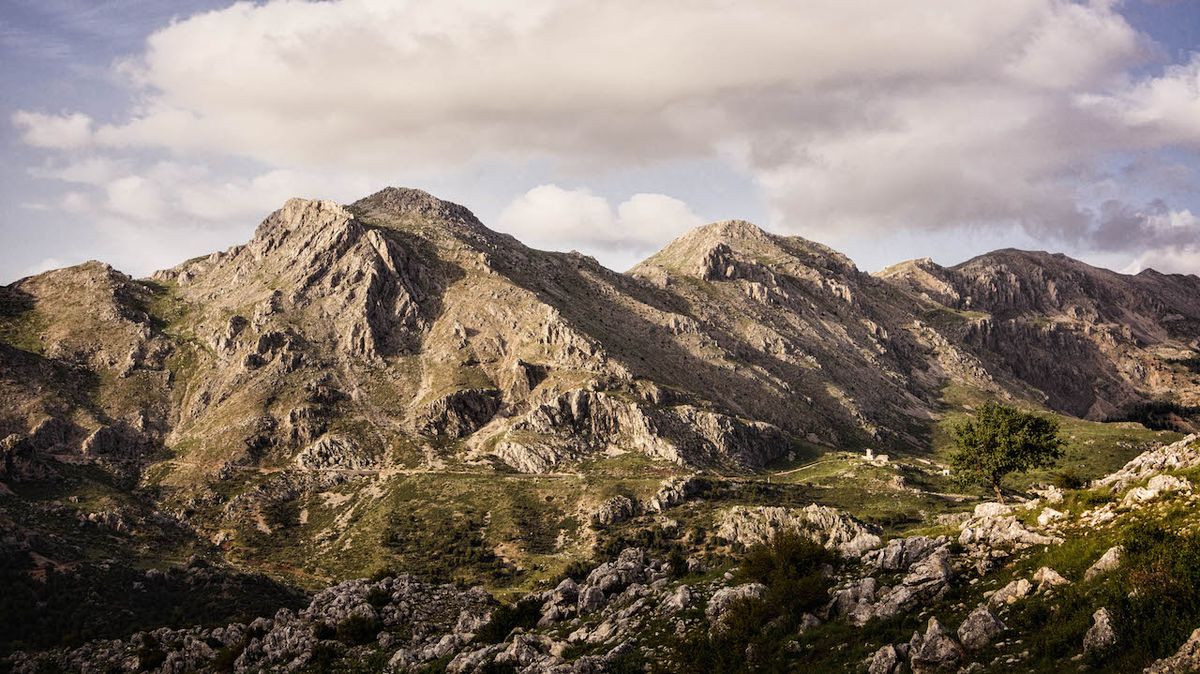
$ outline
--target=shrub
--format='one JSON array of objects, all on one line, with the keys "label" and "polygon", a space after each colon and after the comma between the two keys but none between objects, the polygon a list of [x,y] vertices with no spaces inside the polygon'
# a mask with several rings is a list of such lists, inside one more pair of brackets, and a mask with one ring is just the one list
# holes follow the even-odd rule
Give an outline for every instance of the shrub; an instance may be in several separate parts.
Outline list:
[{"label": "shrub", "polygon": [[319,640],[331,640],[337,637],[336,627],[322,621],[314,624],[313,630],[315,638]]},{"label": "shrub", "polygon": [[366,599],[369,604],[377,609],[388,605],[391,601],[391,594],[381,588],[376,587],[371,589],[368,593]]},{"label": "shrub", "polygon": [[1020,612],[1012,616],[1008,626],[1028,636],[1028,644],[1036,659],[1049,664],[1077,654],[1083,636],[1092,624],[1092,613],[1103,605],[1113,613],[1114,627],[1119,640],[1115,648],[1103,658],[1090,663],[1100,671],[1116,672],[1139,671],[1154,660],[1172,654],[1188,637],[1200,619],[1200,534],[1172,532],[1157,524],[1143,524],[1131,528],[1119,542],[1125,547],[1125,558],[1117,570],[1089,583],[1079,583],[1060,589],[1061,594],[1052,601],[1044,597],[1027,598]]},{"label": "shrub", "polygon": [[138,664],[138,671],[152,671],[158,669],[166,660],[166,654],[157,643],[143,645],[137,652]]},{"label": "shrub", "polygon": [[1078,473],[1071,469],[1065,469],[1054,475],[1054,485],[1062,489],[1081,489],[1086,485],[1086,481]]},{"label": "shrub", "polygon": [[308,666],[308,671],[319,672],[330,672],[334,671],[334,666],[341,657],[342,654],[336,644],[326,642],[319,643],[313,648],[311,657]]},{"label": "shrub", "polygon": [[1123,542],[1127,556],[1122,565],[1123,584],[1127,590],[1117,611],[1123,645],[1129,651],[1143,654],[1146,659],[1162,657],[1171,653],[1187,639],[1200,617],[1200,533],[1179,534],[1155,525],[1141,525],[1131,530]]},{"label": "shrub", "polygon": [[222,648],[216,651],[216,654],[211,664],[212,671],[217,672],[231,672],[235,671],[236,662],[248,644],[248,641],[244,641],[235,645]]},{"label": "shrub", "polygon": [[526,598],[512,605],[501,605],[494,610],[488,622],[479,631],[476,636],[476,640],[481,643],[495,644],[504,641],[511,632],[517,628],[529,629],[536,625],[541,615],[541,603],[534,599]]},{"label": "shrub", "polygon": [[374,641],[380,629],[380,623],[376,617],[361,615],[353,615],[340,622],[336,629],[336,636],[338,640],[349,645],[363,645]]},{"label": "shrub", "polygon": [[1182,405],[1172,400],[1155,400],[1133,405],[1126,409],[1122,413],[1111,418],[1110,421],[1131,421],[1139,423],[1153,430],[1171,430],[1181,432],[1191,432],[1191,427],[1187,420],[1194,420],[1200,413],[1200,407],[1196,406]]},{"label": "shrub", "polygon": [[571,562],[563,571],[563,578],[570,578],[576,581],[583,581],[587,576],[596,564],[591,561],[577,559]]},{"label": "shrub", "polygon": [[788,532],[777,535],[771,542],[751,548],[741,561],[742,580],[764,583],[768,591],[762,599],[737,601],[725,610],[719,629],[698,632],[676,643],[672,649],[670,667],[690,671],[716,672],[781,671],[786,669],[784,645],[794,638],[800,617],[827,602],[830,582],[822,572],[823,567],[835,559],[827,550],[799,534]]},{"label": "shrub", "polygon": [[673,548],[667,559],[668,564],[670,565],[672,577],[677,579],[688,575],[688,566],[686,557],[680,548]]},{"label": "shrub", "polygon": [[396,571],[390,566],[385,565],[377,568],[371,573],[370,578],[372,582],[378,582],[390,577],[393,577],[397,575]]}]

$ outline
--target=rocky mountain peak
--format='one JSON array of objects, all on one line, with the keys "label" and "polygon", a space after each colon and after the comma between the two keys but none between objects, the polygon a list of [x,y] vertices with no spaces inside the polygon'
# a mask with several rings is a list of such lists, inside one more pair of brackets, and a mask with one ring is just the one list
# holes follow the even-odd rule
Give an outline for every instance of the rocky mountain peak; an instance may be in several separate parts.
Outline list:
[{"label": "rocky mountain peak", "polygon": [[[293,198],[265,219],[249,242],[138,281],[96,261],[0,286],[0,553],[13,599],[0,614],[0,671],[298,671],[330,657],[402,671],[631,671],[644,654],[664,671],[711,670],[695,656],[711,636],[740,629],[738,602],[774,596],[771,579],[718,574],[747,549],[795,532],[833,552],[796,578],[811,597],[768,605],[771,640],[729,650],[758,667],[840,671],[863,667],[864,650],[844,647],[849,629],[891,620],[862,636],[877,643],[918,613],[925,628],[906,643],[884,643],[871,660],[871,672],[955,670],[971,659],[1022,667],[1017,647],[994,655],[988,639],[1025,640],[1018,601],[1035,593],[1038,621],[1055,586],[1098,587],[1088,574],[1122,571],[1111,553],[1055,571],[1036,562],[1064,558],[1051,548],[1073,535],[1099,537],[1078,549],[1100,552],[1148,513],[1199,512],[1190,476],[1200,460],[1195,438],[1143,454],[1116,474],[1068,495],[1049,487],[1022,505],[973,504],[944,465],[945,429],[984,400],[1002,400],[1049,415],[1193,424],[1200,404],[1200,278],[1152,273],[1126,276],[1046,253],[1004,250],[949,268],[923,257],[868,276],[835,250],[736,220],[699,226],[624,275],[581,255],[538,251],[483,226],[467,209],[417,190],[390,187],[351,204]],[[1173,435],[1137,426],[1064,419],[1070,452],[1063,483],[1081,484]],[[244,600],[267,582],[231,574],[242,567],[306,586],[345,580],[302,604],[271,593],[249,614]],[[463,590],[462,580],[518,593],[520,630],[484,590]],[[1072,617],[1076,645],[1104,641],[1087,629],[1094,605]],[[6,650],[54,647],[64,634],[73,649],[6,656]],[[379,573],[388,569],[416,572],[448,586]],[[599,557],[599,566],[579,574],[577,562]]]},{"label": "rocky mountain peak", "polygon": [[925,299],[949,306],[957,306],[962,299],[949,271],[929,258],[925,257],[895,264],[884,269],[874,275],[903,288]]},{"label": "rocky mountain peak", "polygon": [[655,275],[667,270],[708,280],[729,279],[738,260],[759,259],[765,253],[779,250],[774,237],[749,221],[729,220],[706,224],[695,228],[669,243],[660,251],[631,270],[635,275]]},{"label": "rocky mountain peak", "polygon": [[305,239],[307,248],[322,241],[331,242],[344,236],[353,215],[339,204],[329,201],[292,198],[259,225],[249,247],[258,260],[284,246],[294,246],[299,238]]},{"label": "rocky mountain peak", "polygon": [[[420,189],[400,187],[388,187],[356,201],[348,207],[353,212],[367,217],[374,215],[374,220],[397,221],[408,221],[419,220],[426,224],[433,222],[464,227],[470,230],[490,232],[467,207],[440,199]],[[381,222],[377,224],[388,224],[388,222]]]},{"label": "rocky mountain peak", "polygon": [[694,229],[688,236],[693,236],[731,244],[742,242],[768,242],[771,235],[760,227],[750,222],[742,220],[725,220],[702,225]]}]

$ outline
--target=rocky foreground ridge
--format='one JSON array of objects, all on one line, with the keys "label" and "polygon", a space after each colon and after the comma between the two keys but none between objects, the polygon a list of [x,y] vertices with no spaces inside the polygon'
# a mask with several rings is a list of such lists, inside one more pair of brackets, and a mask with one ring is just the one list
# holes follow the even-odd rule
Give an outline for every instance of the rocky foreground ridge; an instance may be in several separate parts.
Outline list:
[{"label": "rocky foreground ridge", "polygon": [[[878,641],[873,625],[920,626],[901,641],[870,646],[867,658],[843,662],[848,669],[879,674],[946,671],[1039,671],[1041,653],[1031,653],[1030,615],[1050,611],[1050,620],[1071,619],[1064,607],[1087,597],[1070,611],[1091,616],[1054,671],[1084,670],[1115,656],[1132,636],[1128,607],[1097,605],[1114,589],[1123,594],[1140,570],[1122,545],[1102,546],[1128,526],[1185,512],[1194,528],[1197,499],[1188,471],[1200,467],[1200,438],[1193,436],[1144,453],[1088,490],[1067,493],[1052,487],[1019,504],[983,503],[968,512],[943,518],[939,533],[882,539],[871,528],[833,509],[734,509],[720,535],[742,546],[780,531],[794,531],[839,554],[816,572],[826,580],[826,597],[802,617],[782,647],[799,658],[816,648],[830,648],[829,639]],[[736,615],[768,594],[768,586],[746,580],[738,567],[710,574],[699,559],[658,560],[635,547],[575,578],[567,577],[550,590],[526,595],[508,609],[481,588],[426,584],[408,576],[344,582],[321,592],[301,611],[282,609],[272,617],[217,628],[161,629],[118,640],[93,642],[75,649],[13,656],[14,671],[30,673],[57,666],[73,671],[188,671],[310,671],[316,662],[366,662],[383,671],[483,672],[502,668],[527,673],[630,671],[629,666],[673,669],[681,664],[669,644],[697,634],[721,634]],[[1172,655],[1147,664],[1146,673],[1187,672],[1200,668],[1200,625]],[[1102,544],[1068,569],[1046,566],[1068,539]],[[662,493],[679,493],[680,481],[671,481]],[[757,657],[747,646],[746,663]]]}]

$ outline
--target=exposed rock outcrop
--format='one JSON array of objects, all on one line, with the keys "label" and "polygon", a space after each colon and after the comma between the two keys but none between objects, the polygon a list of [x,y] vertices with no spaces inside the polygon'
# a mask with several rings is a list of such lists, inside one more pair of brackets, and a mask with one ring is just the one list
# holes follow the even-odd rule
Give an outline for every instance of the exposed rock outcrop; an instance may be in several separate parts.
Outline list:
[{"label": "exposed rock outcrop", "polygon": [[1096,481],[1096,486],[1111,486],[1115,492],[1126,488],[1133,483],[1167,470],[1180,470],[1200,465],[1200,435],[1190,435],[1178,441],[1140,454],[1128,462],[1119,470]]},{"label": "exposed rock outcrop", "polygon": [[1121,564],[1124,554],[1124,548],[1121,546],[1113,546],[1107,550],[1104,554],[1085,571],[1084,578],[1085,581],[1098,577],[1118,568]]},{"label": "exposed rock outcrop", "polygon": [[791,509],[776,507],[749,508],[740,506],[729,509],[722,515],[718,523],[717,536],[731,543],[742,546],[749,546],[768,542],[779,533],[787,531],[801,534],[829,549],[848,557],[858,557],[868,550],[880,545],[882,541],[876,528],[865,524],[837,509],[813,504],[800,509]]},{"label": "exposed rock outcrop", "polygon": [[350,437],[338,435],[326,435],[304,448],[296,457],[297,465],[307,470],[367,470],[376,467],[376,461],[369,453],[365,451]]},{"label": "exposed rock outcrop", "polygon": [[1144,670],[1145,674],[1180,674],[1186,672],[1200,671],[1200,629],[1193,631],[1189,638],[1179,649],[1176,653],[1169,657],[1157,660]]},{"label": "exposed rock outcrop", "polygon": [[930,618],[924,634],[915,634],[909,645],[910,657],[910,666],[915,674],[924,674],[930,672],[954,670],[964,657],[962,648],[936,618]]},{"label": "exposed rock outcrop", "polygon": [[963,647],[969,650],[980,650],[989,645],[997,635],[1004,631],[1005,626],[989,609],[986,605],[981,605],[969,614],[957,631],[957,636]]},{"label": "exposed rock outcrop", "polygon": [[417,425],[418,432],[436,436],[451,438],[461,438],[473,433],[489,421],[500,408],[500,392],[494,389],[462,389],[447,394],[436,399],[424,407],[418,414]]},{"label": "exposed rock outcrop", "polygon": [[638,510],[637,505],[632,499],[622,494],[605,500],[592,514],[591,519],[593,525],[600,527],[607,527],[625,521],[636,515]]},{"label": "exposed rock outcrop", "polygon": [[1116,644],[1117,638],[1113,625],[1112,616],[1107,608],[1101,608],[1093,614],[1093,623],[1084,637],[1083,648],[1084,653],[1100,653],[1108,650]]}]

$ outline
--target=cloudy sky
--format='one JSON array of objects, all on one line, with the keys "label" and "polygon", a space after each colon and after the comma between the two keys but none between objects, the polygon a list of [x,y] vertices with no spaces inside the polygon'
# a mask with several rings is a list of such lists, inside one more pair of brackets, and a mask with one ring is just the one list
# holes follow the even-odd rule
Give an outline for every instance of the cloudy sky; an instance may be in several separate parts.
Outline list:
[{"label": "cloudy sky", "polygon": [[1195,0],[750,0],[349,0],[236,3],[207,0],[4,0],[0,14],[0,282],[94,257],[137,275],[246,240],[259,220],[291,195],[350,201],[386,185],[416,186],[470,207],[488,224],[540,248],[587,251],[612,268],[624,269],[692,225],[735,217],[837,246],[867,270],[927,254],[948,265],[1004,245],[1061,251],[1113,269],[1200,272],[1200,3]]}]

